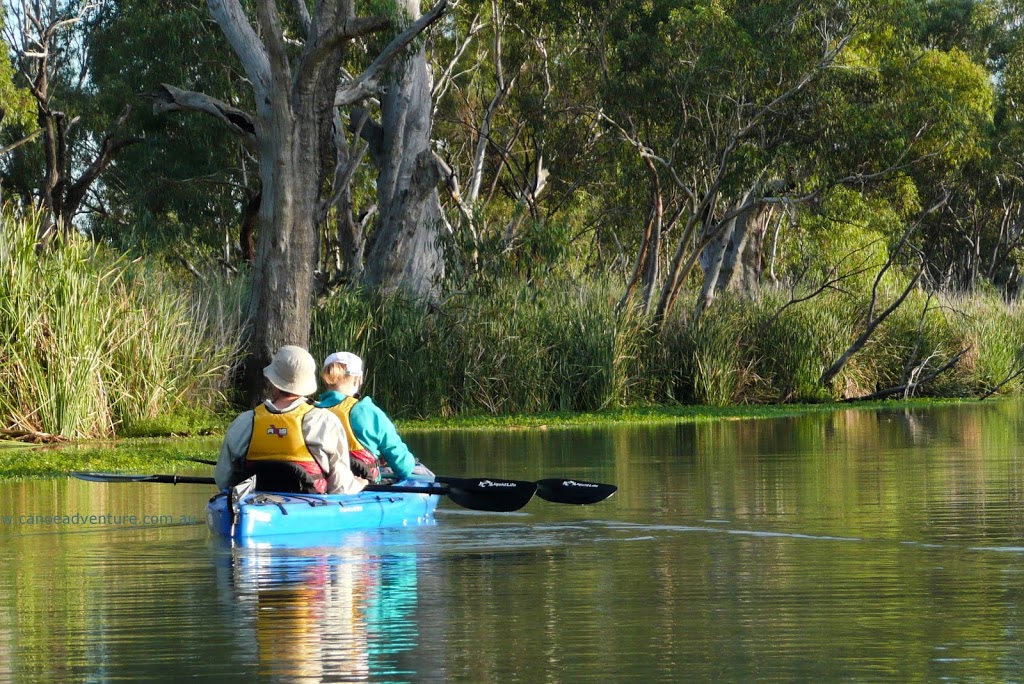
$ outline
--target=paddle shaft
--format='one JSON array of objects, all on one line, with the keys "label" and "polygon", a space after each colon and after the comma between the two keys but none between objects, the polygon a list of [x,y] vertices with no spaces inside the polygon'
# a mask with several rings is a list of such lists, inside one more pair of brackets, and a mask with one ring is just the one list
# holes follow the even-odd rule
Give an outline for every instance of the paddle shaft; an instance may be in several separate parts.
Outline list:
[{"label": "paddle shaft", "polygon": [[[537,484],[528,482],[478,479],[474,480],[461,480],[457,483],[442,485],[430,483],[423,486],[409,485],[367,485],[362,491],[389,494],[407,493],[446,496],[458,505],[468,509],[495,512],[510,512],[522,508],[533,496],[537,489]],[[70,474],[85,481],[116,483],[136,482],[182,484],[216,484],[214,478],[172,475],[143,475],[75,472]]]},{"label": "paddle shaft", "polygon": [[[579,481],[563,478],[548,478],[537,482],[537,495],[544,500],[555,503],[575,505],[586,505],[600,502],[612,496],[617,490],[616,485]],[[459,478],[443,476],[435,476],[435,482],[448,485],[457,486],[468,481],[463,478]],[[216,465],[216,461],[196,458],[190,458],[187,460],[208,465]],[[371,486],[366,487],[370,491],[375,491]],[[390,491],[401,491],[392,487]]]},{"label": "paddle shaft", "polygon": [[[211,477],[205,477],[170,475],[147,475],[134,480],[119,480],[112,477],[107,479],[108,482],[124,482],[131,481],[157,483],[182,484],[205,484],[216,485],[215,479]],[[409,486],[367,485],[362,491],[379,492],[412,493],[446,495],[448,491],[447,487],[435,486]]]}]

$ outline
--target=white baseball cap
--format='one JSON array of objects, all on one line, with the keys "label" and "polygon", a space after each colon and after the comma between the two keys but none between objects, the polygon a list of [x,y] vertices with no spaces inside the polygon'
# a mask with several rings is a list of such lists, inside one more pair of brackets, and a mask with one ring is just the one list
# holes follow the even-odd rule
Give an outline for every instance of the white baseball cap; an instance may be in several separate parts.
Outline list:
[{"label": "white baseball cap", "polygon": [[263,373],[267,380],[281,391],[300,396],[307,396],[313,394],[317,391],[316,365],[315,361],[308,351],[300,347],[291,345],[285,345],[280,348],[268,366],[264,368]]},{"label": "white baseball cap", "polygon": [[324,369],[335,363],[342,365],[348,374],[356,376],[363,376],[363,363],[360,357],[350,352],[336,352],[329,355],[325,360],[323,364]]}]

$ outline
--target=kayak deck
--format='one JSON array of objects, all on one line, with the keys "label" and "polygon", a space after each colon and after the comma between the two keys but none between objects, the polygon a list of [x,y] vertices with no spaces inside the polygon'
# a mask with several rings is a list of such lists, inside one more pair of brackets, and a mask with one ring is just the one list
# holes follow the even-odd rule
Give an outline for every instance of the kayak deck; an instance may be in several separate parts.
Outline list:
[{"label": "kayak deck", "polygon": [[[400,492],[392,493],[374,491],[351,495],[339,494],[330,495],[252,492],[242,497],[238,504],[237,516],[233,511],[227,492],[221,492],[210,499],[207,508],[207,524],[212,532],[220,536],[242,539],[300,533],[315,533],[362,529],[430,524],[439,501],[438,494]],[[411,478],[395,484],[406,486],[431,486],[434,482]]]}]

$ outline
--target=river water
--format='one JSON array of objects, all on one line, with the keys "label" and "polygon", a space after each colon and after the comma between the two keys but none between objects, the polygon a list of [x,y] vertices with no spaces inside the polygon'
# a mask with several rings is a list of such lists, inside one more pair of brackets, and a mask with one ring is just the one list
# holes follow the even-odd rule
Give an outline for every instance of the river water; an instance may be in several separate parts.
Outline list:
[{"label": "river water", "polygon": [[[447,682],[796,681],[1024,680],[1024,489],[1019,441],[1024,403],[985,402],[914,410],[849,410],[782,419],[737,420],[663,426],[408,434],[409,446],[439,474],[530,479],[561,476],[616,483],[620,492],[603,503],[579,508],[536,500],[516,514],[473,513],[443,501],[435,525],[342,534],[311,546],[237,548],[210,538],[201,517],[212,488],[192,485],[98,484],[66,479],[0,484],[0,680],[41,682],[139,680]],[[33,516],[109,516],[102,524],[67,524]]]}]

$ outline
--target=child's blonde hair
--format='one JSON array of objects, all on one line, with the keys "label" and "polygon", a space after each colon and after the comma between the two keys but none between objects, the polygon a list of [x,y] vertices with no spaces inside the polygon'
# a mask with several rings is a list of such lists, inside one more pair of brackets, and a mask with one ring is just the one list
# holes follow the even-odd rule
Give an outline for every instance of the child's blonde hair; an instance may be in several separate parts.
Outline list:
[{"label": "child's blonde hair", "polygon": [[344,365],[340,363],[333,363],[322,370],[322,377],[325,383],[332,386],[340,384],[346,377],[361,377],[349,373]]}]

